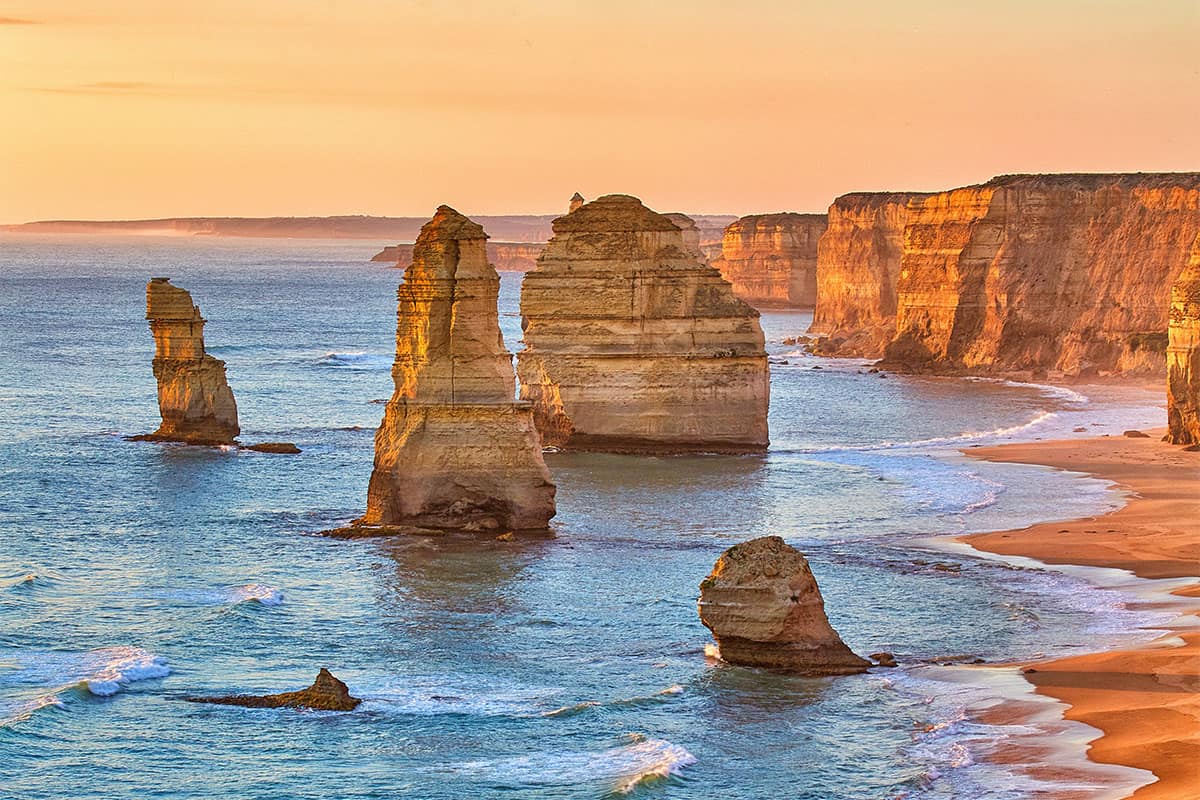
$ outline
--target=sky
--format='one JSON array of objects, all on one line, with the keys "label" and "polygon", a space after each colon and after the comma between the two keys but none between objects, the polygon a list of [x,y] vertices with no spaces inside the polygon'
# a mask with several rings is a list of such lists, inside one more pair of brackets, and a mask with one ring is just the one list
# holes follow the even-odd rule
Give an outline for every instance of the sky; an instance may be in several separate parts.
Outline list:
[{"label": "sky", "polygon": [[560,212],[575,190],[590,198],[609,192],[635,193],[656,209],[735,214],[824,210],[835,197],[849,191],[946,189],[1013,172],[1200,171],[1200,0],[1007,0],[1001,4],[954,1],[647,0],[206,0],[0,0],[0,222],[181,216],[429,215],[440,202],[476,214]]}]

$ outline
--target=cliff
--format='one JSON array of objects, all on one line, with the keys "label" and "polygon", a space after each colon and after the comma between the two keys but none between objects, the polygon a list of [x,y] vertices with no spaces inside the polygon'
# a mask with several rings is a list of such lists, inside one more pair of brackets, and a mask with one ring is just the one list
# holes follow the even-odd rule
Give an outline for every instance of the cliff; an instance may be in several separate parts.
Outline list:
[{"label": "cliff", "polygon": [[[513,242],[489,242],[486,245],[487,258],[498,271],[526,272],[534,268],[538,257],[544,249],[544,243]],[[371,262],[386,263],[404,270],[412,264],[414,244],[399,244],[386,247],[372,258]]]},{"label": "cliff", "polygon": [[721,658],[731,664],[779,669],[808,674],[835,675],[865,672],[870,663],[851,652],[829,623],[820,591],[805,556],[776,536],[768,536],[735,545],[721,555],[710,574],[700,585],[699,613],[703,624],[710,629],[718,643]]},{"label": "cliff", "polygon": [[1200,234],[1193,242],[1189,260],[1172,287],[1169,315],[1169,340],[1167,350],[1168,415],[1167,442],[1189,445],[1200,444]]},{"label": "cliff", "polygon": [[504,348],[498,324],[497,299],[500,278],[486,257],[484,229],[447,206],[441,206],[431,221],[424,226],[414,246],[414,256],[398,292],[397,351],[392,373],[396,388],[375,438],[375,465],[369,484],[367,512],[354,526],[414,526],[471,530],[544,529],[555,512],[554,493],[529,406],[516,401],[511,355]]},{"label": "cliff", "polygon": [[155,433],[135,438],[211,445],[232,444],[240,431],[235,400],[227,381],[224,362],[206,353],[203,336],[205,321],[186,290],[171,285],[168,278],[154,278],[147,284],[147,318],[156,349],[152,365],[158,388],[158,399],[162,424]]},{"label": "cliff", "polygon": [[895,331],[896,295],[909,201],[929,196],[921,193],[901,192],[897,193],[852,193],[837,198],[828,210],[828,225],[818,244],[814,317],[810,333],[823,337],[812,349],[822,355],[873,358],[880,357]]},{"label": "cliff", "polygon": [[985,184],[939,193],[909,202],[897,296],[896,334],[885,350],[885,364],[906,370],[981,373],[1052,369],[1070,375],[1102,373],[1161,374],[1164,368],[1170,286],[1183,267],[1200,226],[1200,173],[1102,175],[1016,175],[999,177]]},{"label": "cliff", "polygon": [[756,311],[733,295],[730,285],[692,253],[677,225],[630,196],[609,194],[553,221],[554,233],[535,270],[525,275],[521,298],[525,348],[517,357],[522,399],[533,402],[536,422],[546,444],[569,448],[629,452],[759,452],[766,449],[769,382],[763,336]]},{"label": "cliff", "polygon": [[777,213],[742,217],[724,229],[720,256],[712,263],[731,284],[736,295],[757,307],[812,307],[816,300],[816,279],[818,243],[827,226],[826,214]]}]

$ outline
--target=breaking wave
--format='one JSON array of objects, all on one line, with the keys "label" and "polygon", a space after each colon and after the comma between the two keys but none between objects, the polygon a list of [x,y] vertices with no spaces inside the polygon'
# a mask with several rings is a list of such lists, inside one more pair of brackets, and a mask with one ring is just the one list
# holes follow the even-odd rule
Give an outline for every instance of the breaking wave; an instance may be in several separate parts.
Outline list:
[{"label": "breaking wave", "polygon": [[890,441],[864,445],[849,445],[772,451],[779,453],[808,454],[852,451],[857,452],[906,449],[920,449],[958,446],[967,442],[977,442],[1008,437],[1027,432],[1052,420],[1058,415],[1054,412],[1040,411],[1026,422],[1013,426],[1003,427],[981,432],[973,431],[964,432],[956,435],[909,441],[894,442]]}]

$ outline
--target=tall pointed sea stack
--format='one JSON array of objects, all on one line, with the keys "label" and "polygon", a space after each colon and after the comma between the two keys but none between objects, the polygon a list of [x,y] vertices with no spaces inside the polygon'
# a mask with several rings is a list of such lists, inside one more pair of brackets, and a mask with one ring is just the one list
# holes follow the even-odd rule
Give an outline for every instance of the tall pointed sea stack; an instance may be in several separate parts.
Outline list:
[{"label": "tall pointed sea stack", "polygon": [[542,457],[541,445],[528,404],[516,402],[511,355],[505,350],[498,324],[497,301],[500,277],[486,258],[484,229],[448,206],[441,206],[416,240],[412,262],[398,291],[397,353],[392,372],[396,388],[375,439],[375,463],[369,486],[367,511],[356,526],[407,525],[465,530],[544,529],[555,512],[555,490]]},{"label": "tall pointed sea stack", "polygon": [[1200,444],[1200,235],[1196,236],[1188,262],[1172,287],[1169,320],[1167,356],[1168,382],[1168,433],[1165,439],[1171,443],[1192,445]]},{"label": "tall pointed sea stack", "polygon": [[627,195],[607,195],[553,221],[554,236],[523,284],[521,302],[526,348],[517,355],[522,398],[533,402],[538,427],[546,444],[576,449],[642,453],[759,452],[766,450],[769,373],[758,312],[734,295],[728,282],[691,252],[678,225]]},{"label": "tall pointed sea stack", "polygon": [[151,280],[147,286],[147,319],[157,347],[152,368],[158,384],[158,399],[162,423],[155,433],[137,438],[160,441],[177,441],[195,444],[213,445],[232,444],[240,432],[234,396],[227,382],[224,362],[206,353],[203,336],[204,320],[187,291],[170,284],[168,278],[160,277]]}]

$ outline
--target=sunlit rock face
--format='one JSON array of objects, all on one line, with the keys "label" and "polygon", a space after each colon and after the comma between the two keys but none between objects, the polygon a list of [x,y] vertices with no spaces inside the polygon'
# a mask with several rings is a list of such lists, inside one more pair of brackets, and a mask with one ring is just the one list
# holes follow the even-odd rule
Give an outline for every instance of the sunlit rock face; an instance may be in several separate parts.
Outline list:
[{"label": "sunlit rock face", "polygon": [[[534,268],[538,257],[544,249],[544,243],[513,242],[487,242],[486,249],[488,260],[500,272],[525,272]],[[414,244],[400,244],[386,247],[372,258],[371,262],[386,263],[405,270],[412,264]]]},{"label": "sunlit rock face", "polygon": [[710,629],[718,644],[721,658],[731,664],[778,669],[808,674],[834,675],[859,673],[868,669],[869,663],[856,655],[845,645],[828,621],[819,588],[804,555],[777,536],[768,536],[735,545],[724,552],[700,587],[699,612],[703,624]]},{"label": "sunlit rock face", "polygon": [[885,351],[885,362],[896,368],[918,371],[1000,373],[1021,370],[1059,371],[1065,374],[1163,374],[1170,288],[1186,262],[1200,227],[1200,173],[1106,175],[1021,175],[1000,177],[986,183],[910,201],[898,282],[896,335]]},{"label": "sunlit rock face", "polygon": [[894,193],[852,193],[837,198],[828,210],[828,225],[818,244],[816,272],[816,301],[810,333],[823,338],[814,345],[814,351],[828,356],[879,358],[895,333],[896,295],[909,201],[928,196],[922,193],[898,192]]},{"label": "sunlit rock face", "polygon": [[756,307],[811,307],[815,305],[818,243],[827,226],[826,214],[777,213],[742,217],[725,228],[722,243],[722,253],[713,263],[731,284],[736,295]]},{"label": "sunlit rock face", "polygon": [[677,224],[627,195],[607,195],[553,221],[554,233],[535,270],[524,277],[521,301],[525,347],[517,356],[522,398],[532,402],[544,443],[565,448],[641,453],[756,452],[766,450],[769,376],[758,312],[736,297],[719,272],[698,259]]},{"label": "sunlit rock face", "polygon": [[1168,405],[1168,428],[1167,441],[1177,444],[1200,444],[1200,234],[1192,245],[1189,261],[1172,287],[1169,317],[1169,342],[1167,352]]},{"label": "sunlit rock face", "polygon": [[211,445],[232,444],[240,431],[236,403],[227,381],[224,362],[205,353],[203,333],[205,322],[187,290],[171,285],[168,278],[153,278],[147,285],[147,319],[157,348],[152,364],[158,387],[158,400],[162,424],[155,433],[140,438]]},{"label": "sunlit rock face", "polygon": [[376,436],[375,466],[369,485],[367,513],[355,524],[370,526],[406,525],[474,530],[511,529],[544,529],[555,512],[555,490],[542,457],[542,449],[529,405],[516,402],[511,356],[503,346],[497,315],[498,275],[486,257],[486,235],[481,227],[447,206],[441,206],[432,220],[423,227],[414,247],[413,260],[398,291],[397,351],[392,373],[396,387]]}]

